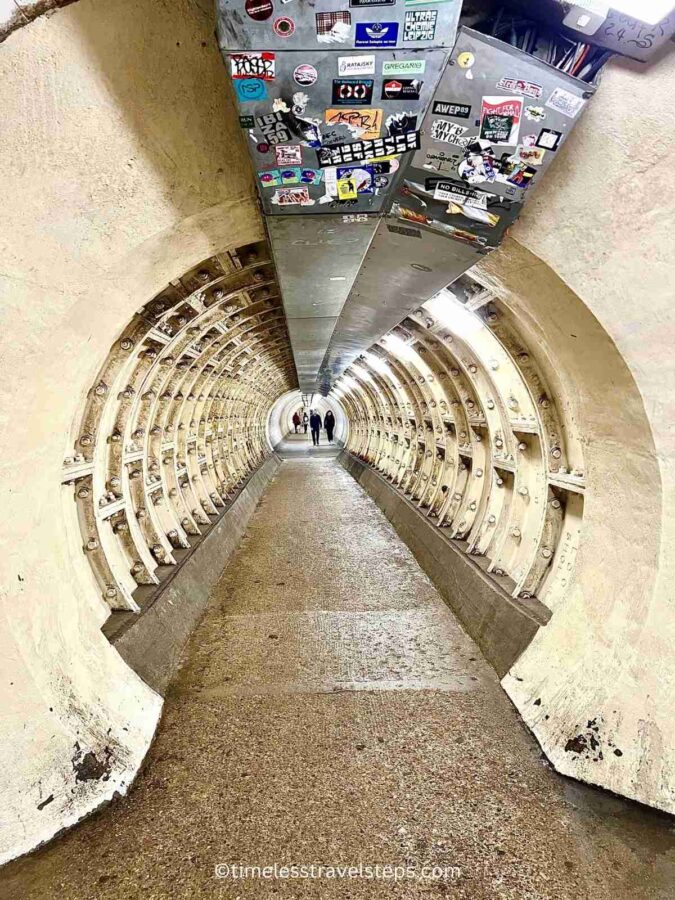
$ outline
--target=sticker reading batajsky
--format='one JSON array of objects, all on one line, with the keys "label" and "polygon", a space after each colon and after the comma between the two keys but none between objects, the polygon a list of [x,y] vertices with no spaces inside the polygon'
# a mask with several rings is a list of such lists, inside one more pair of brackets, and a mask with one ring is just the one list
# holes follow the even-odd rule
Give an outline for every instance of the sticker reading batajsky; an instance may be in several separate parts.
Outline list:
[{"label": "sticker reading batajsky", "polygon": [[317,150],[318,163],[321,168],[389,156],[420,148],[420,135],[419,130],[399,135],[360,141],[328,147],[322,147]]},{"label": "sticker reading batajsky", "polygon": [[338,57],[338,76],[366,75],[375,74],[375,55],[355,55],[347,57]]},{"label": "sticker reading batajsky", "polygon": [[412,75],[424,74],[426,64],[426,60],[418,60],[396,60],[384,61],[382,65],[382,72],[383,76]]},{"label": "sticker reading batajsky", "polygon": [[398,38],[398,30],[399,26],[397,22],[378,22],[374,23],[356,23],[355,47],[376,47],[383,48],[396,46]]},{"label": "sticker reading batajsky", "polygon": [[584,99],[573,94],[561,88],[556,88],[548,99],[545,104],[548,107],[556,110],[569,118],[574,118],[584,106]]},{"label": "sticker reading batajsky", "polygon": [[372,99],[374,79],[351,79],[341,78],[333,80],[332,97],[332,103],[335,105],[366,105],[370,103]]},{"label": "sticker reading batajsky", "polygon": [[430,41],[434,39],[438,14],[437,10],[412,10],[405,13],[403,41],[413,41],[417,42],[424,41]]},{"label": "sticker reading batajsky", "polygon": [[265,80],[273,80],[275,77],[275,54],[268,52],[250,52],[252,53],[236,54],[230,55],[231,73],[231,78],[236,79],[257,78]]},{"label": "sticker reading batajsky", "polygon": [[433,114],[457,118],[469,118],[471,110],[471,106],[466,104],[462,104],[443,101],[434,101],[432,110]]},{"label": "sticker reading batajsky", "polygon": [[482,98],[481,109],[481,123],[480,138],[494,144],[515,145],[518,141],[518,137],[523,105],[523,100],[519,97],[509,97],[487,96]]}]

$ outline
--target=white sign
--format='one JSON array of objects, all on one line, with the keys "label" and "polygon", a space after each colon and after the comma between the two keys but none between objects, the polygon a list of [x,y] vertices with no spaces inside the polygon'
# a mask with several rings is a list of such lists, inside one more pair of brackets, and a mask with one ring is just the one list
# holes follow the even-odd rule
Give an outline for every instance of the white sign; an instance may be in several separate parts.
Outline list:
[{"label": "white sign", "polygon": [[342,57],[338,57],[338,75],[345,76],[375,74],[375,55],[357,55],[359,56]]},{"label": "white sign", "polygon": [[426,60],[411,60],[398,60],[384,61],[382,65],[382,75],[398,75],[402,76],[423,74],[425,72]]},{"label": "white sign", "polygon": [[570,118],[574,118],[583,107],[585,102],[583,98],[577,96],[561,88],[556,88],[546,102],[546,106],[553,109]]},{"label": "white sign", "polygon": [[458,146],[465,146],[468,141],[463,137],[467,131],[468,127],[444,120],[433,120],[431,127],[430,136],[432,140],[449,143]]},{"label": "white sign", "polygon": [[481,209],[487,209],[487,203],[488,195],[485,193],[462,188],[461,186],[446,182],[441,182],[436,185],[434,192],[434,199],[440,200],[446,202],[453,202],[462,206],[468,206]]}]

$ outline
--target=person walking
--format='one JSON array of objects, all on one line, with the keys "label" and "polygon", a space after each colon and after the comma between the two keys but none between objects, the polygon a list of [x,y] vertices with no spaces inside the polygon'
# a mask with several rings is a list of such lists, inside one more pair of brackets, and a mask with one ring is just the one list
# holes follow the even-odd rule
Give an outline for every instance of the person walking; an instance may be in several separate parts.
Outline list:
[{"label": "person walking", "polygon": [[297,411],[293,414],[292,421],[294,428],[294,433],[298,434],[298,428],[301,422],[300,417]]},{"label": "person walking", "polygon": [[313,410],[310,410],[309,424],[311,429],[313,445],[318,447],[319,443],[320,430],[322,423],[321,416]]},{"label": "person walking", "polygon": [[335,418],[333,412],[329,409],[326,414],[324,420],[324,427],[326,430],[328,440],[331,444],[333,441],[333,436],[335,425]]},{"label": "person walking", "polygon": [[305,411],[302,418],[302,422],[304,429],[304,433],[306,434],[308,430],[309,418],[307,412]]}]

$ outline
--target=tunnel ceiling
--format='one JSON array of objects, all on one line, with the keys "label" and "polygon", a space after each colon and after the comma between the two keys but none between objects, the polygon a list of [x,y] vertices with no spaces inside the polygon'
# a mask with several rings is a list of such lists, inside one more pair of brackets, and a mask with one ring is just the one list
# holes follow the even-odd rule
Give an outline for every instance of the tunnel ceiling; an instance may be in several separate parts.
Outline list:
[{"label": "tunnel ceiling", "polygon": [[[239,108],[279,277],[300,389],[326,393],[347,364],[407,314],[500,245],[508,226],[515,221],[529,192],[555,158],[594,89],[587,74],[574,70],[577,77],[550,64],[558,49],[552,36],[525,51],[485,33],[459,26],[462,0],[381,2],[323,0],[313,5],[218,0],[218,38]],[[495,20],[488,18],[478,27],[501,35]]]},{"label": "tunnel ceiling", "polygon": [[73,487],[83,544],[104,602],[115,611],[138,612],[175,567],[209,530],[250,473],[256,469],[270,450],[267,440],[267,415],[277,397],[298,386],[274,268],[266,242],[259,242],[216,255],[179,277],[140,310],[117,340],[92,387],[74,444],[76,452],[65,460],[62,482]]}]

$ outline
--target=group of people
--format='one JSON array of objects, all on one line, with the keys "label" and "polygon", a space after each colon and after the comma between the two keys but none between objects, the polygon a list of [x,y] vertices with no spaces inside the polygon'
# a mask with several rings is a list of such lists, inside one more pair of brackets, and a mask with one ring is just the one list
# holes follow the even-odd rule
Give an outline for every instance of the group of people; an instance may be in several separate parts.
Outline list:
[{"label": "group of people", "polygon": [[[308,425],[311,430],[313,445],[318,447],[319,443],[320,432],[322,427],[322,420],[319,413],[311,409],[308,417],[307,411],[303,411],[301,416],[300,412],[296,411],[293,415],[292,420],[294,431],[297,435],[300,426],[304,427],[304,433],[307,433]],[[326,431],[328,441],[332,443],[335,426],[335,418],[332,411],[328,410],[323,420],[323,426]]]}]

